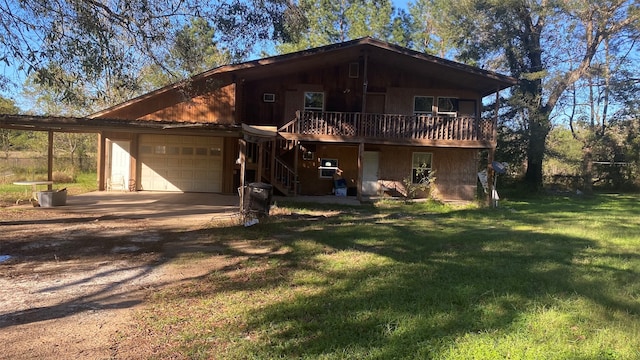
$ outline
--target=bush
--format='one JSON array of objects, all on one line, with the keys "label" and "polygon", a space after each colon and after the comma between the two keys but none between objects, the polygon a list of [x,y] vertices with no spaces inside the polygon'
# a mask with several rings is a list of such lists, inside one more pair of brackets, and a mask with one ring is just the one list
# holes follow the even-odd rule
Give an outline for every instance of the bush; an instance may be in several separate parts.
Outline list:
[{"label": "bush", "polygon": [[75,175],[74,171],[68,172],[56,171],[52,173],[52,180],[57,183],[72,183],[76,182]]}]

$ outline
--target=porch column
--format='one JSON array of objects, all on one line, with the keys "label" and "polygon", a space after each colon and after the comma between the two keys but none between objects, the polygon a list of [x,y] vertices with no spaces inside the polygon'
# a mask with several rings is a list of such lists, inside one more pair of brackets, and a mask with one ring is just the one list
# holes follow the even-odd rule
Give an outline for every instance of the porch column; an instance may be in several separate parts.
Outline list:
[{"label": "porch column", "polygon": [[271,154],[270,163],[271,161],[270,170],[270,183],[274,185],[275,179],[275,169],[276,159],[277,141],[275,137],[271,142]]},{"label": "porch column", "polygon": [[298,178],[299,148],[299,141],[295,139],[294,144],[294,169],[293,188],[294,196],[298,196]]},{"label": "porch column", "polygon": [[97,172],[98,191],[105,191],[106,175],[105,177],[106,169],[106,161],[105,150],[106,152],[105,137],[101,131],[98,135],[97,158]]},{"label": "porch column", "polygon": [[363,166],[364,146],[364,142],[360,142],[358,148],[358,166],[357,189],[357,199],[358,201],[362,201],[363,174]]},{"label": "porch column", "polygon": [[[53,131],[49,130],[51,131],[48,131],[48,169],[47,178],[48,182],[53,180],[52,174],[53,162]],[[50,183],[48,186],[48,190],[52,191],[52,186]]]},{"label": "porch column", "polygon": [[262,182],[262,175],[264,163],[264,149],[265,143],[261,139],[258,143],[258,158],[256,176],[256,181],[258,182]]},{"label": "porch column", "polygon": [[240,200],[240,212],[242,212],[244,204],[244,190],[245,182],[246,160],[246,141],[243,139],[239,139],[239,151],[240,173],[240,188],[239,192]]},{"label": "porch column", "polygon": [[[493,168],[492,163],[495,159],[495,155],[497,138],[497,131],[498,121],[500,102],[500,91],[498,88],[496,91],[496,99],[495,104],[493,124],[492,135],[491,147],[488,154],[488,166],[487,173],[488,189],[487,200],[490,206],[493,207],[496,205],[495,200],[493,195],[495,190],[494,186],[495,180],[495,172]],[[496,194],[497,197],[497,191]]]}]

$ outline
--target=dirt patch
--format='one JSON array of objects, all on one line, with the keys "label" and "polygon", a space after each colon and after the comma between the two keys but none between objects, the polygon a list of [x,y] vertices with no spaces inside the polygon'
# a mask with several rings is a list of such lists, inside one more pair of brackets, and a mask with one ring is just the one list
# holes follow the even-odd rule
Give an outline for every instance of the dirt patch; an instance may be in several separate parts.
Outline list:
[{"label": "dirt patch", "polygon": [[[122,349],[117,345],[129,326],[133,326],[132,312],[144,302],[145,296],[155,289],[201,275],[221,264],[211,260],[194,266],[180,266],[179,272],[167,262],[176,252],[176,242],[188,242],[204,235],[203,227],[208,226],[208,222],[181,224],[179,218],[171,222],[164,221],[160,223],[145,219],[120,218],[110,215],[97,216],[90,214],[66,213],[58,210],[9,208],[0,208],[0,314],[0,359],[57,359],[61,358],[94,359],[133,358],[140,354],[131,349]],[[167,244],[171,244],[172,251],[167,252]]]}]

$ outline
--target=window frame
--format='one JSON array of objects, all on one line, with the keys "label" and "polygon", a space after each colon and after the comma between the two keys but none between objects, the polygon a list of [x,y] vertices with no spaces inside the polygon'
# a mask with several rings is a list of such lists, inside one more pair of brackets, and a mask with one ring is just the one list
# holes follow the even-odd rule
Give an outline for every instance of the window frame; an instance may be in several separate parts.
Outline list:
[{"label": "window frame", "polygon": [[[447,116],[456,117],[459,111],[459,98],[455,97],[445,96],[439,96],[436,101],[437,113],[438,116],[443,116],[443,115]],[[452,106],[454,111],[447,111],[451,109],[444,110],[446,111],[441,111],[440,100],[442,99],[446,99],[453,100],[451,103]]]},{"label": "window frame", "polygon": [[[325,105],[325,96],[324,92],[312,91],[306,91],[304,92],[303,101],[303,109],[306,113],[306,111],[316,112],[320,112],[324,111]],[[322,102],[321,107],[313,106],[309,106],[307,103],[308,95],[321,95],[321,98]]]},{"label": "window frame", "polygon": [[[434,103],[434,96],[415,95],[417,96],[414,96],[413,107],[413,114],[417,116],[421,115],[426,116],[433,116],[434,112],[433,113]],[[432,100],[431,101],[431,110],[429,111],[425,111],[417,110],[416,107],[416,102],[418,98],[423,98]]]},{"label": "window frame", "polygon": [[[324,179],[333,178],[333,176],[336,172],[338,170],[339,164],[339,160],[336,158],[320,158],[320,163],[319,161],[320,166],[318,168],[318,172],[319,178]],[[328,166],[324,165],[328,162],[332,163],[335,163],[335,166]]]},{"label": "window frame", "polygon": [[432,171],[433,165],[433,152],[412,152],[411,171],[411,178],[412,184],[422,184],[417,178],[417,169],[422,165],[418,164],[416,167],[416,161],[421,159],[416,159],[416,155],[420,156],[423,155],[428,155],[429,159],[428,162],[428,166],[426,167],[427,173],[426,175],[423,175],[423,179],[429,176]]}]

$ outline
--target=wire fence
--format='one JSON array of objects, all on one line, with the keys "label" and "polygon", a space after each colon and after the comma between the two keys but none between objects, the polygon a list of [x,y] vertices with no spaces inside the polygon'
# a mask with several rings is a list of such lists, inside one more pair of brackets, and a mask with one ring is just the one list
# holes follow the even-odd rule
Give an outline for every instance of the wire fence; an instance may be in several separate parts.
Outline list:
[{"label": "wire fence", "polygon": [[[36,156],[32,157],[0,157],[0,183],[7,183],[12,181],[17,178],[34,178],[40,175],[46,175],[48,170],[48,161],[46,156]],[[96,157],[93,155],[87,155],[85,156],[76,157],[72,160],[68,157],[58,157],[54,156],[52,172],[66,173],[70,175],[76,173],[94,171],[96,168]]]}]

